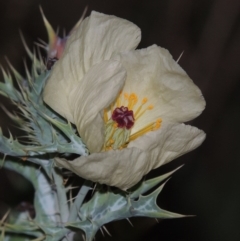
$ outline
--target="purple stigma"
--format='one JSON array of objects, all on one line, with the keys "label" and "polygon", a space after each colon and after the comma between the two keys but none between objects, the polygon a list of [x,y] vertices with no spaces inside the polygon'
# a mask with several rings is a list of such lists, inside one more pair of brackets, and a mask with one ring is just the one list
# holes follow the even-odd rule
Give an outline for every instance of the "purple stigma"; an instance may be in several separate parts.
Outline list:
[{"label": "purple stigma", "polygon": [[134,115],[132,110],[128,110],[128,107],[120,106],[122,107],[118,107],[113,111],[112,116],[112,120],[116,122],[117,123],[119,128],[123,128],[130,129],[134,124]]}]

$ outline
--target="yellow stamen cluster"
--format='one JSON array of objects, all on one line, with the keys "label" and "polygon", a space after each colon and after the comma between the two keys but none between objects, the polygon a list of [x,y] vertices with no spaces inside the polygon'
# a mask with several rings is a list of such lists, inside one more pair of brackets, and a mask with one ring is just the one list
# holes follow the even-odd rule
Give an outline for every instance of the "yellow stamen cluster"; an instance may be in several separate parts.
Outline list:
[{"label": "yellow stamen cluster", "polygon": [[136,93],[132,93],[130,94],[125,92],[125,93],[120,92],[115,102],[111,104],[109,108],[104,110],[104,120],[106,128],[105,131],[105,143],[102,151],[106,151],[114,149],[122,149],[127,147],[128,143],[147,133],[148,132],[157,130],[161,127],[162,119],[158,118],[155,122],[147,124],[146,126],[135,133],[131,135],[131,129],[121,128],[118,127],[118,124],[111,119],[113,112],[116,108],[120,108],[122,106],[129,108],[127,109],[133,111],[134,115],[135,122],[139,120],[145,113],[153,109],[155,107],[151,104],[147,106],[148,98],[144,97],[141,102],[137,108],[136,107],[138,103],[138,97]]}]

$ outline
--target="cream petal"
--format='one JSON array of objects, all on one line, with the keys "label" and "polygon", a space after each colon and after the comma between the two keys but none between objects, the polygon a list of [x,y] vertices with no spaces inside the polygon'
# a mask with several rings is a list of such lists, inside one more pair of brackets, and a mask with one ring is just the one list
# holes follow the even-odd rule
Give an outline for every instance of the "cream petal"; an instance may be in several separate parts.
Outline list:
[{"label": "cream petal", "polygon": [[200,130],[194,127],[181,124],[167,124],[169,125],[163,126],[161,130],[149,133],[130,143],[128,147],[122,150],[118,150],[99,153],[94,153],[86,157],[83,156],[78,158],[73,161],[68,161],[64,159],[57,158],[56,161],[57,165],[70,170],[85,179],[100,183],[118,187],[121,189],[125,190],[131,187],[141,180],[143,176],[153,169],[158,167],[198,147],[202,143],[205,138],[205,134]]},{"label": "cream petal", "polygon": [[86,157],[82,156],[78,158],[73,161],[68,161],[64,159],[56,158],[55,160],[57,165],[65,168],[71,171],[85,179],[90,180],[94,182],[98,182],[102,184],[106,184],[111,186],[115,186],[123,190],[125,190],[131,187],[135,184],[140,181],[142,177],[146,174],[145,171],[149,169],[149,159],[150,157],[148,152],[144,152],[139,149],[135,148],[130,149],[126,148],[126,149],[120,151],[120,150],[97,153],[94,153]]},{"label": "cream petal", "polygon": [[67,42],[66,47],[65,55],[71,55],[71,59],[68,61],[78,62],[78,69],[75,73],[75,80],[77,81],[81,80],[82,76],[88,71],[91,66],[104,60],[108,60],[114,55],[123,51],[127,51],[135,49],[138,45],[141,39],[141,30],[134,24],[124,19],[109,15],[107,15],[93,11],[92,11],[91,15],[83,20],[82,24],[80,26],[70,37]]},{"label": "cream petal", "polygon": [[136,121],[132,131],[134,133],[145,125],[154,121],[158,118],[163,118],[176,122],[186,122],[198,116],[205,107],[205,101],[200,90],[193,82],[186,73],[173,59],[168,51],[155,45],[154,45],[145,49],[137,50],[122,54],[114,58],[121,60],[128,73],[125,86],[122,92],[135,93],[139,96],[140,102],[142,98],[147,97],[148,99],[147,105],[148,103],[153,105],[155,107],[150,111],[149,111]]},{"label": "cream petal", "polygon": [[107,61],[103,61],[99,64],[94,65],[88,72],[84,77],[82,81],[76,85],[74,90],[70,93],[69,98],[69,103],[71,107],[73,115],[74,121],[77,127],[79,133],[84,142],[87,146],[90,152],[97,152],[101,151],[104,141],[104,132],[103,109],[109,106],[113,102],[123,86],[126,78],[126,72],[120,63],[116,61],[109,60]]},{"label": "cream petal", "polygon": [[144,151],[149,151],[151,154],[151,161],[150,168],[154,169],[171,161],[182,155],[195,149],[202,144],[205,139],[206,135],[203,131],[195,127],[189,125],[172,123],[163,123],[159,130],[150,132],[129,143],[128,148],[132,148],[136,147]]},{"label": "cream petal", "polygon": [[68,97],[70,92],[74,89],[76,84],[81,81],[84,76],[92,66],[104,60],[108,60],[118,52],[131,50],[136,48],[140,41],[141,37],[141,31],[136,25],[126,20],[113,16],[98,13],[93,11],[90,16],[84,19],[79,28],[74,31],[69,38],[62,56],[55,64],[44,91],[44,101],[52,108],[61,115],[73,123],[73,117],[69,109]]},{"label": "cream petal", "polygon": [[54,76],[54,78],[50,77],[47,82],[46,86],[44,87],[43,98],[43,99],[52,109],[65,118],[69,121],[73,123],[73,118],[68,101],[68,96],[70,91],[71,92],[74,87],[73,85],[67,84],[65,82],[61,81],[62,77],[60,76],[63,76],[65,71],[69,71],[67,69],[59,68],[55,70],[58,71]]}]

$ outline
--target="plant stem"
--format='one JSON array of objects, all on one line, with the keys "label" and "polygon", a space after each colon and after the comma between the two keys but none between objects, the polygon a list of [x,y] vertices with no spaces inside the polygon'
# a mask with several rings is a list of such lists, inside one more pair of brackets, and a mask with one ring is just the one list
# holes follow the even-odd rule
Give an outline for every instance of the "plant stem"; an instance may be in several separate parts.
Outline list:
[{"label": "plant stem", "polygon": [[92,182],[87,180],[85,180],[84,184],[82,186],[79,191],[75,200],[71,208],[68,220],[68,222],[72,222],[76,221],[78,213],[79,210],[88,192],[92,185]]},{"label": "plant stem", "polygon": [[69,211],[67,199],[65,187],[63,185],[63,177],[62,177],[60,169],[59,169],[55,167],[52,172],[54,179],[56,187],[56,192],[59,209],[61,220],[62,223],[64,223],[66,222],[69,215]]}]

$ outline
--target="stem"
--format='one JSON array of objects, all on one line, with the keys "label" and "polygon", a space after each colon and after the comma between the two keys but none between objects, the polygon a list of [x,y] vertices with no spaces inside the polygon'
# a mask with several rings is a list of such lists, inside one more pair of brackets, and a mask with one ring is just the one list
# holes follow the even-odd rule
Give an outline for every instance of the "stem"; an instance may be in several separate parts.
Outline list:
[{"label": "stem", "polygon": [[84,184],[82,186],[79,191],[75,200],[71,208],[68,220],[68,222],[72,222],[76,221],[78,213],[79,210],[88,192],[92,185],[92,182],[88,180],[85,180]]},{"label": "stem", "polygon": [[63,177],[61,176],[61,172],[59,169],[55,168],[53,168],[53,171],[52,171],[56,187],[57,201],[58,201],[59,209],[61,220],[62,223],[65,223],[69,214],[68,201],[67,203],[66,191],[64,186],[63,185]]}]

